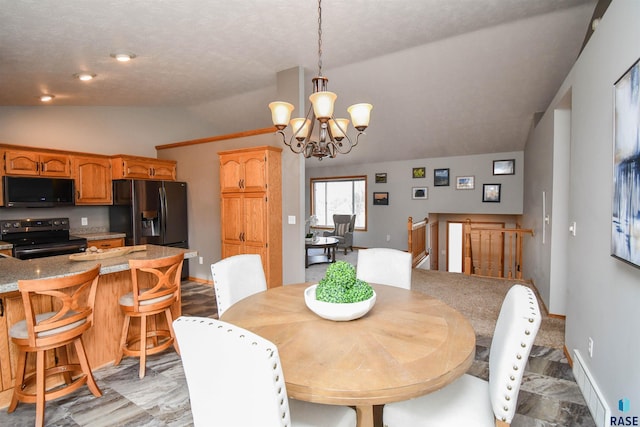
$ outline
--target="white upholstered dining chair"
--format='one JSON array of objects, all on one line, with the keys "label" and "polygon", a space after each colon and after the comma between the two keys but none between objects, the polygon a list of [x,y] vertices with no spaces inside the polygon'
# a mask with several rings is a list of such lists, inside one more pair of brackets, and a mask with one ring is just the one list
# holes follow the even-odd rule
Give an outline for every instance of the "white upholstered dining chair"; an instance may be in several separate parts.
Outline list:
[{"label": "white upholstered dining chair", "polygon": [[254,254],[242,254],[225,258],[211,265],[211,269],[213,280],[218,312],[219,318],[227,309],[240,300],[267,289],[267,283],[262,264],[260,255]]},{"label": "white upholstered dining chair", "polygon": [[173,326],[176,334],[188,387],[194,426],[205,426],[216,425],[228,427],[286,427],[311,427],[315,426],[352,427],[356,426],[356,413],[351,407],[317,404],[289,399],[277,347],[271,342],[243,328],[211,318],[182,316],[174,321]]},{"label": "white upholstered dining chair", "polygon": [[407,289],[411,289],[412,256],[410,253],[396,249],[386,248],[371,248],[358,250],[357,267],[357,278],[370,283],[389,285]]},{"label": "white upholstered dining chair", "polygon": [[508,292],[501,307],[491,344],[489,360],[489,381],[466,374],[447,386],[433,393],[409,400],[387,404],[383,410],[383,423],[384,427],[447,426],[504,427],[510,425],[515,414],[520,386],[531,349],[541,322],[539,307],[534,292],[528,287],[514,284]]}]

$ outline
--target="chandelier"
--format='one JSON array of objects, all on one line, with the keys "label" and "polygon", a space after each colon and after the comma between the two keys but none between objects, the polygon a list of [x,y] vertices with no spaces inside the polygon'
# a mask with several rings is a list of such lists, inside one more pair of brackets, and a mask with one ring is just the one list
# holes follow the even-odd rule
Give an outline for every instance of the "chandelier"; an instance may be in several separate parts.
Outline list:
[{"label": "chandelier", "polygon": [[[347,154],[357,145],[360,136],[369,125],[370,113],[373,105],[366,103],[352,104],[348,109],[353,127],[358,131],[354,142],[347,134],[349,120],[344,118],[335,118],[333,113],[336,94],[327,90],[328,79],[322,75],[322,15],[321,0],[318,0],[318,76],[312,79],[313,92],[309,97],[311,105],[305,117],[290,119],[294,106],[290,103],[279,101],[269,103],[272,115],[272,120],[285,145],[289,146],[292,151],[297,154],[303,154],[305,158],[315,157],[321,160],[326,157],[335,158],[338,153]],[[289,123],[293,132],[288,141],[284,131]],[[318,133],[312,136],[316,121],[318,122]]]}]

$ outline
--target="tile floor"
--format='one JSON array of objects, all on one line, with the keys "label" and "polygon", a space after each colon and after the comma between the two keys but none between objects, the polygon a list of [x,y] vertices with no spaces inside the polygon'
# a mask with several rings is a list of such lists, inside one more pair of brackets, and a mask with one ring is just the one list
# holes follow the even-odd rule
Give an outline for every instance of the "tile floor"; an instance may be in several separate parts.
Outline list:
[{"label": "tile floor", "polygon": [[[161,354],[150,357],[147,363],[147,373],[144,379],[138,379],[138,359],[125,358],[119,366],[112,366],[97,370],[95,374],[96,380],[104,394],[101,398],[95,398],[86,387],[71,396],[47,403],[45,414],[46,426],[193,426],[189,406],[188,392],[180,360],[175,352],[169,350]],[[534,346],[519,396],[517,414],[511,426],[516,427],[535,427],[570,426],[591,427],[595,425],[564,356],[560,350]],[[186,281],[183,285],[183,314],[188,315],[217,317],[212,287]],[[0,425],[29,426],[34,425],[35,409],[32,404],[20,404],[14,413],[0,412]],[[474,375],[486,378],[488,371],[488,349],[491,337],[478,337],[476,359],[470,371]]]}]

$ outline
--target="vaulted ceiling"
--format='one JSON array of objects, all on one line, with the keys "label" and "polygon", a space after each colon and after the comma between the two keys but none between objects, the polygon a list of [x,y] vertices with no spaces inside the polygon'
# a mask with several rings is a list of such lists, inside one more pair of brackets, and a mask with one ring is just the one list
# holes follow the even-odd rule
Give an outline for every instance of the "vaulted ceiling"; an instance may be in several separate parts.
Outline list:
[{"label": "vaulted ceiling", "polygon": [[[323,70],[330,80],[330,88],[339,94],[339,109],[357,101],[374,103],[371,126],[349,161],[372,161],[522,150],[535,115],[546,108],[578,56],[596,4],[593,0],[324,0],[322,4],[323,28]],[[270,117],[265,103],[275,91],[276,72],[302,65],[311,76],[317,72],[317,2],[310,0],[273,0],[249,1],[207,0],[0,0],[0,106],[40,106],[39,94],[54,93],[53,106],[118,106],[208,108],[220,111],[228,106],[227,100],[255,93],[255,102],[217,116],[227,124],[217,126],[223,133],[270,126]],[[126,64],[117,63],[110,54],[132,52],[137,58]],[[95,80],[84,83],[72,76],[82,71],[96,74]]]}]

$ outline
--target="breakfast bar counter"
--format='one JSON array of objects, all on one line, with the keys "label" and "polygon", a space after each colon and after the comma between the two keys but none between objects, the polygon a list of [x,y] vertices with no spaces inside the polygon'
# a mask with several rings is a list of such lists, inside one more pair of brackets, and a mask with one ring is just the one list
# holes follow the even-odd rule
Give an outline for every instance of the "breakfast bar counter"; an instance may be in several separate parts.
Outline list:
[{"label": "breakfast bar counter", "polygon": [[[8,336],[8,329],[15,323],[24,319],[24,309],[18,286],[18,279],[40,279],[66,276],[88,270],[101,263],[101,267],[95,302],[93,327],[84,333],[83,340],[92,370],[114,362],[118,353],[120,336],[124,319],[119,303],[119,297],[133,290],[128,262],[131,259],[157,259],[184,253],[185,259],[196,257],[198,253],[194,250],[152,245],[146,245],[146,250],[134,252],[120,256],[95,260],[79,261],[71,260],[68,255],[63,255],[25,260],[0,257],[0,407],[7,406],[10,398],[13,379],[15,375],[16,351]],[[181,314],[180,301],[176,301],[171,310],[176,319]]]}]

